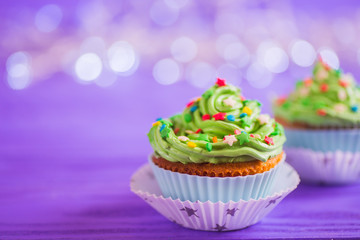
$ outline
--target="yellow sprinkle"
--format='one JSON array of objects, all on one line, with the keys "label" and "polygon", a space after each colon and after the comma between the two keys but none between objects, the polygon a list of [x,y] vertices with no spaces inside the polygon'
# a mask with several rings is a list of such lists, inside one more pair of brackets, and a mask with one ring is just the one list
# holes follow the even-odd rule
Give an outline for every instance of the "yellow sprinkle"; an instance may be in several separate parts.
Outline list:
[{"label": "yellow sprinkle", "polygon": [[195,100],[198,101],[202,100],[201,99],[201,97],[199,97]]},{"label": "yellow sprinkle", "polygon": [[215,135],[212,139],[213,143],[217,143],[218,141],[217,137]]},{"label": "yellow sprinkle", "polygon": [[195,148],[196,147],[196,143],[190,141],[186,143],[188,144],[187,145],[192,148]]},{"label": "yellow sprinkle", "polygon": [[152,126],[156,126],[160,125],[160,121],[158,121],[154,123],[153,122]]},{"label": "yellow sprinkle", "polygon": [[246,105],[243,109],[243,113],[245,113],[250,116],[252,114],[252,110],[248,107]]}]

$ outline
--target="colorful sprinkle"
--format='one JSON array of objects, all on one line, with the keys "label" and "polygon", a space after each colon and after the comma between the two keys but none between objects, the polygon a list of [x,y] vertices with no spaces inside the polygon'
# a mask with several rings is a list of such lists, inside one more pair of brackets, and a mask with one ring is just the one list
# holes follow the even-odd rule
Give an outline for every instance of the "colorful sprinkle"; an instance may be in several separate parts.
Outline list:
[{"label": "colorful sprinkle", "polygon": [[166,124],[163,124],[160,129],[160,133],[166,126]]},{"label": "colorful sprinkle", "polygon": [[266,114],[261,114],[257,119],[261,125],[269,123],[270,119],[270,116]]},{"label": "colorful sprinkle", "polygon": [[170,121],[163,119],[159,121],[163,124],[165,124],[169,126],[173,126],[173,122],[172,124]]},{"label": "colorful sprinkle", "polygon": [[261,139],[261,136],[258,134],[250,134],[250,137],[257,138],[257,139]]},{"label": "colorful sprinkle", "polygon": [[213,144],[214,143],[217,143],[218,141],[217,137],[215,135],[212,139]]},{"label": "colorful sprinkle", "polygon": [[304,97],[308,95],[310,91],[309,88],[301,88],[299,91],[300,95]]},{"label": "colorful sprinkle", "polygon": [[234,132],[235,135],[237,135],[241,134],[241,131],[237,129],[235,129]]},{"label": "colorful sprinkle", "polygon": [[188,137],[184,136],[180,136],[177,138],[181,141],[187,141],[190,139]]},{"label": "colorful sprinkle", "polygon": [[251,115],[252,114],[252,110],[248,107],[246,106],[241,110],[248,115]]},{"label": "colorful sprinkle", "polygon": [[226,113],[219,112],[219,113],[213,115],[213,118],[216,120],[224,120],[226,115]]},{"label": "colorful sprinkle", "polygon": [[265,135],[264,141],[269,145],[274,145],[273,138],[266,136]]},{"label": "colorful sprinkle", "polygon": [[239,117],[242,118],[248,115],[245,113],[241,113]]},{"label": "colorful sprinkle", "polygon": [[234,106],[236,103],[236,101],[231,98],[226,98],[228,99],[223,100],[223,103],[227,106],[229,106],[234,107]]},{"label": "colorful sprinkle", "polygon": [[157,118],[156,121],[158,121],[162,120],[162,118]]},{"label": "colorful sprinkle", "polygon": [[270,136],[276,136],[280,134],[280,133],[276,128],[275,131],[274,131],[268,136],[272,137]]},{"label": "colorful sprinkle", "polygon": [[197,146],[196,143],[190,141],[188,142],[187,143],[188,147],[193,148],[195,148]]},{"label": "colorful sprinkle", "polygon": [[198,106],[193,106],[190,108],[190,112],[195,112],[198,108]]},{"label": "colorful sprinkle", "polygon": [[321,84],[320,88],[321,92],[327,92],[329,90],[329,86],[328,85],[324,83],[325,84]]},{"label": "colorful sprinkle", "polygon": [[185,130],[185,133],[190,134],[195,134],[195,132],[191,130]]},{"label": "colorful sprinkle", "polygon": [[246,117],[241,118],[240,122],[242,127],[250,127],[250,122],[251,124],[250,118],[248,116],[244,116]]},{"label": "colorful sprinkle", "polygon": [[166,125],[164,124],[163,127],[165,125],[165,127],[159,132],[161,133],[161,137],[166,138],[164,137],[168,137],[170,132],[170,128]]},{"label": "colorful sprinkle", "polygon": [[204,114],[202,117],[203,122],[204,121],[212,119],[210,118],[212,117],[208,114]]},{"label": "colorful sprinkle", "polygon": [[310,87],[312,85],[313,81],[311,78],[307,78],[304,80],[304,84],[306,87]]},{"label": "colorful sprinkle", "polygon": [[203,130],[199,128],[200,129],[197,129],[195,133],[197,134],[201,132]]},{"label": "colorful sprinkle", "polygon": [[358,112],[358,106],[357,105],[353,105],[352,107],[351,105],[351,110],[354,112]]},{"label": "colorful sprinkle", "polygon": [[188,113],[184,115],[185,122],[189,123],[190,122],[192,121],[192,116]]},{"label": "colorful sprinkle", "polygon": [[241,134],[236,136],[236,137],[239,141],[240,145],[244,145],[243,144],[248,142],[250,141],[249,137],[249,133],[248,135],[247,133],[243,131]]},{"label": "colorful sprinkle", "polygon": [[241,101],[245,101],[247,99],[243,96],[241,95],[239,96],[241,100]]},{"label": "colorful sprinkle", "polygon": [[194,104],[195,102],[195,100],[190,101],[189,103],[187,103],[186,107],[188,108]]},{"label": "colorful sprinkle", "polygon": [[228,115],[227,118],[229,121],[235,121],[235,116],[233,115]]},{"label": "colorful sprinkle", "polygon": [[174,134],[177,134],[178,133],[180,129],[179,128],[175,128],[174,130]]},{"label": "colorful sprinkle", "polygon": [[343,100],[342,101],[346,99],[347,98],[347,94],[345,90],[342,89],[338,91],[338,96],[339,100]]},{"label": "colorful sprinkle", "polygon": [[211,89],[207,90],[202,96],[203,97],[206,99],[210,98],[213,94],[215,92]]},{"label": "colorful sprinkle", "polygon": [[338,103],[334,105],[334,110],[339,113],[344,112],[346,110],[346,106],[344,104]]},{"label": "colorful sprinkle", "polygon": [[212,144],[210,143],[206,143],[206,145],[205,145],[208,152],[211,152],[212,150]]},{"label": "colorful sprinkle", "polygon": [[327,78],[328,78],[329,73],[327,73],[329,72],[323,69],[320,69],[317,73],[316,75],[317,79],[321,81]]},{"label": "colorful sprinkle", "polygon": [[161,124],[158,120],[157,122],[153,123],[152,126],[157,126]]},{"label": "colorful sprinkle", "polygon": [[200,140],[209,142],[209,138],[207,134],[199,134],[199,138],[198,136],[197,140]]},{"label": "colorful sprinkle", "polygon": [[232,146],[234,142],[238,141],[235,136],[236,135],[227,135],[229,136],[225,136],[223,142],[228,144],[228,145]]},{"label": "colorful sprinkle", "polygon": [[279,97],[278,99],[277,97],[276,104],[279,105],[283,105],[286,101],[287,100],[286,97]]},{"label": "colorful sprinkle", "polygon": [[219,87],[226,86],[226,84],[225,80],[218,78],[217,77],[217,82],[216,83]]},{"label": "colorful sprinkle", "polygon": [[318,109],[317,112],[318,115],[322,116],[326,116],[327,112],[326,114],[326,110],[322,109]]}]

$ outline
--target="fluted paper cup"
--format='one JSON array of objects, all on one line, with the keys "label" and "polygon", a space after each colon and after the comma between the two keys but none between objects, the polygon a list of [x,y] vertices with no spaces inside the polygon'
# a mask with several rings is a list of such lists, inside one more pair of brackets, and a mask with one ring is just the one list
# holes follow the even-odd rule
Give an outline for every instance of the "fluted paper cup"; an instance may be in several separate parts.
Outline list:
[{"label": "fluted paper cup", "polygon": [[232,177],[212,177],[192,175],[174,172],[159,167],[152,162],[151,156],[149,157],[149,161],[164,197],[170,197],[174,199],[187,200],[194,202],[198,200],[203,202],[208,201],[216,202],[220,201],[224,202],[244,200],[257,199],[267,196],[273,184],[274,178],[277,173],[279,168],[283,164],[285,157],[285,153],[283,159],[272,169],[263,173],[253,175]]},{"label": "fluted paper cup", "polygon": [[230,231],[245,228],[258,222],[266,215],[290,193],[296,188],[300,181],[299,176],[289,164],[285,163],[279,166],[278,173],[274,180],[274,184],[267,195],[263,198],[237,201],[230,201],[225,203],[220,201],[215,203],[210,201],[203,202],[199,201],[192,202],[188,200],[184,201],[162,196],[160,188],[153,174],[151,167],[147,164],[139,169],[132,177],[131,182],[131,190],[136,194],[143,199],[161,214],[171,221],[184,227],[198,230],[215,231]]}]

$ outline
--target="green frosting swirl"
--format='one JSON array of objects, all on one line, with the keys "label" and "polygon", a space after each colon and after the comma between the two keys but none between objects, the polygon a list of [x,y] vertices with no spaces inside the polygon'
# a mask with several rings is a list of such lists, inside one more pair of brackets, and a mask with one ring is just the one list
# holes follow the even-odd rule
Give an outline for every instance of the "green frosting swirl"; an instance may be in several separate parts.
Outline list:
[{"label": "green frosting swirl", "polygon": [[283,127],[268,116],[264,114],[260,115],[260,109],[261,105],[258,101],[244,100],[240,96],[240,90],[234,86],[228,85],[223,86],[215,85],[206,91],[200,98],[189,104],[182,113],[165,120],[160,120],[153,124],[148,135],[151,144],[156,154],[172,162],[191,163],[225,163],[251,161],[257,159],[265,162],[270,158],[281,153],[285,138]]},{"label": "green frosting swirl", "polygon": [[316,127],[326,126],[339,127],[356,127],[360,126],[360,113],[359,109],[360,101],[360,90],[353,78],[350,74],[344,74],[339,70],[331,69],[327,64],[320,61],[315,66],[313,72],[313,76],[297,83],[295,91],[290,94],[288,98],[278,99],[274,105],[275,116],[283,119],[291,123],[296,122],[305,124]]}]

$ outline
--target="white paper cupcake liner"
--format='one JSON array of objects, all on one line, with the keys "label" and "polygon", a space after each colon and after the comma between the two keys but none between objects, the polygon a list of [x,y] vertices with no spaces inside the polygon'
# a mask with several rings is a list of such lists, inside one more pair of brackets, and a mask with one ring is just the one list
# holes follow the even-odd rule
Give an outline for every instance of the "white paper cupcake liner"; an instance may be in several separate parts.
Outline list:
[{"label": "white paper cupcake liner", "polygon": [[291,164],[298,172],[301,178],[302,179],[309,182],[315,182],[329,184],[344,184],[354,182],[358,180],[360,176],[360,151],[356,152],[344,152],[339,150],[328,152],[314,151],[310,149],[300,148],[286,148],[285,150],[287,154],[287,162]]},{"label": "white paper cupcake liner", "polygon": [[267,196],[272,186],[275,175],[285,159],[285,154],[283,159],[272,169],[263,173],[253,175],[233,177],[210,177],[185,174],[163,169],[155,165],[149,156],[149,161],[164,197],[170,197],[174,199],[187,200],[194,202],[198,200],[203,202],[208,201],[216,202],[220,201],[224,202],[244,200],[257,199]]},{"label": "white paper cupcake liner", "polygon": [[295,170],[289,165],[285,163],[279,166],[278,173],[274,180],[274,186],[266,197],[257,199],[251,199],[248,201],[241,200],[236,202],[230,201],[226,203],[222,202],[218,202],[214,203],[210,201],[203,202],[199,201],[192,202],[187,200],[183,202],[179,199],[174,200],[170,197],[166,198],[161,195],[161,191],[149,164],[142,167],[132,176],[131,183],[131,190],[143,199],[161,214],[171,221],[184,227],[198,230],[215,231],[228,231],[245,228],[258,222],[276,206],[284,198],[297,187],[300,181],[299,177]]}]

